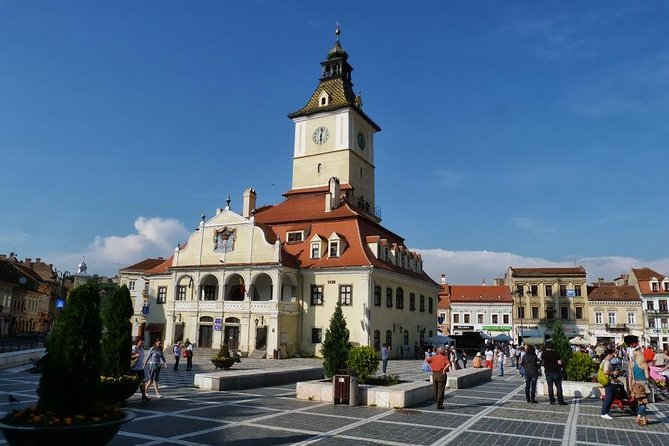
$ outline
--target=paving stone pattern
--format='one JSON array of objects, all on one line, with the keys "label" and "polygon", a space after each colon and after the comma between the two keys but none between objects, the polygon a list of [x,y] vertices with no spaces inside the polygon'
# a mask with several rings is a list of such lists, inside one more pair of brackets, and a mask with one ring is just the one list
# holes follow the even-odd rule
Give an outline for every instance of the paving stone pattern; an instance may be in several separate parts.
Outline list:
[{"label": "paving stone pattern", "polygon": [[[444,410],[437,410],[433,402],[428,401],[408,409],[397,410],[363,406],[351,407],[295,399],[295,385],[288,385],[236,391],[206,392],[193,388],[193,373],[214,370],[202,354],[191,372],[163,370],[160,383],[162,398],[142,403],[138,393],[128,400],[128,406],[136,415],[135,420],[124,425],[109,445],[115,446],[136,445],[309,445],[415,445],[512,446],[517,445],[548,446],[669,445],[669,405],[665,402],[650,403],[648,413],[651,424],[639,428],[630,412],[613,409],[614,420],[604,420],[599,417],[601,405],[600,400],[567,399],[569,406],[550,406],[546,398],[539,398],[539,404],[525,403],[524,383],[512,368],[504,377],[493,376],[493,381],[468,389],[446,391]],[[20,403],[0,403],[0,412],[35,404],[38,376],[16,368],[0,372],[0,401],[6,401],[9,393],[18,398]],[[234,367],[251,370],[313,365],[317,360],[297,359],[275,361],[246,359]],[[390,361],[387,372],[399,375],[403,380],[427,380],[429,375],[419,371],[420,361]]]}]

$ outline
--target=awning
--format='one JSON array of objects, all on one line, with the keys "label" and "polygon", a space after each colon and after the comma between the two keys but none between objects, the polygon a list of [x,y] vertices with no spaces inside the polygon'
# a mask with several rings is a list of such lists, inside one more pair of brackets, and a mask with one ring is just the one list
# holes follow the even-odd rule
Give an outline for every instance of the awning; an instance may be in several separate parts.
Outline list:
[{"label": "awning", "polygon": [[522,340],[523,344],[536,345],[544,344],[545,341],[544,338],[534,337],[524,337]]}]

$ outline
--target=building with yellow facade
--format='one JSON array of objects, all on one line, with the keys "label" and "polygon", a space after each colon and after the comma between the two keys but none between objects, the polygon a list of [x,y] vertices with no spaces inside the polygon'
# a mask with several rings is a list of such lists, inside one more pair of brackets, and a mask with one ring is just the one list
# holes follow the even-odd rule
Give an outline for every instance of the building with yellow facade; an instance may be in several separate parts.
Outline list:
[{"label": "building with yellow facade", "polygon": [[292,186],[282,203],[258,208],[256,190],[244,190],[240,211],[234,211],[230,200],[210,218],[203,216],[199,226],[168,260],[142,274],[148,279],[146,324],[154,328],[158,327],[167,344],[187,339],[202,347],[218,347],[225,342],[234,351],[259,357],[317,355],[337,302],[341,302],[352,342],[377,348],[387,342],[394,357],[413,356],[414,346],[435,329],[436,307],[439,286],[424,272],[420,255],[406,248],[402,237],[382,226],[375,196],[375,133],[381,129],[362,109],[362,99],[352,91],[351,68],[337,32],[337,41],[323,62],[318,85],[304,107],[289,115],[295,125]]}]

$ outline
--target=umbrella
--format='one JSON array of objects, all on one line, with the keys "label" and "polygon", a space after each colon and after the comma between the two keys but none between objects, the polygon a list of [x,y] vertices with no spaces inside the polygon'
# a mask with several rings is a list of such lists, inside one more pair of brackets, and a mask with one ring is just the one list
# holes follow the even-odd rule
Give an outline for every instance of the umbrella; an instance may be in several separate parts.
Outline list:
[{"label": "umbrella", "polygon": [[443,344],[449,345],[452,341],[453,343],[454,339],[449,337],[450,336],[441,335],[437,334],[437,335],[425,339],[425,342],[438,346],[445,345]]},{"label": "umbrella", "polygon": [[492,336],[491,336],[484,332],[479,332],[479,333],[481,337],[481,338],[486,339],[493,339]]},{"label": "umbrella", "polygon": [[582,338],[578,336],[569,340],[569,344],[576,345],[588,345],[589,343]]},{"label": "umbrella", "polygon": [[500,334],[493,337],[491,338],[494,340],[500,342],[507,342],[512,340],[513,338],[510,336],[506,334]]}]

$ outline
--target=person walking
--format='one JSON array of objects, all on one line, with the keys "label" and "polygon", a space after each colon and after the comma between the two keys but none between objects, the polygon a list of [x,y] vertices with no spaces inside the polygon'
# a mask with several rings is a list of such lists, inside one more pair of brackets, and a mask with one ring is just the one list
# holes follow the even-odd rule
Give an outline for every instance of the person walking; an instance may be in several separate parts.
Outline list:
[{"label": "person walking", "polygon": [[174,365],[173,370],[176,371],[178,370],[178,367],[181,356],[182,349],[180,340],[178,341],[174,344],[173,349],[173,354],[175,362]]},{"label": "person walking", "polygon": [[139,387],[142,397],[142,401],[150,401],[146,394],[145,379],[146,379],[144,367],[145,361],[145,356],[143,340],[141,337],[137,337],[135,340],[131,350],[131,363],[130,374],[138,376],[140,383]]},{"label": "person walking", "polygon": [[605,382],[600,381],[598,376],[599,383],[604,387],[605,395],[602,403],[601,418],[609,420],[614,419],[610,414],[611,407],[614,400],[616,387],[615,382],[617,379],[618,372],[612,368],[611,361],[614,357],[615,353],[613,349],[605,349],[603,353],[602,362],[600,366],[600,370],[607,379]]},{"label": "person walking", "polygon": [[637,416],[636,421],[638,425],[645,426],[648,422],[645,412],[648,400],[647,396],[649,392],[648,383],[650,375],[650,369],[648,364],[645,360],[644,356],[640,349],[634,351],[632,360],[630,362],[628,375],[631,379],[631,383],[630,387],[637,399]]},{"label": "person walking", "polygon": [[381,350],[382,370],[384,374],[386,373],[389,356],[389,350],[388,345],[384,343]]},{"label": "person walking", "polygon": [[497,359],[499,371],[499,375],[497,375],[501,377],[504,376],[504,363],[506,358],[504,352],[502,348],[499,348],[497,354]]},{"label": "person walking", "polygon": [[158,389],[158,384],[160,377],[161,368],[166,368],[167,364],[162,349],[162,340],[156,340],[146,356],[144,363],[144,368],[149,364],[149,374],[146,389],[148,389],[153,383],[154,390],[157,398],[162,398]]},{"label": "person walking", "polygon": [[432,372],[433,389],[435,393],[435,402],[438,409],[444,409],[443,403],[446,383],[447,379],[447,373],[450,367],[450,363],[445,353],[444,346],[437,347],[437,354],[431,357],[426,357],[425,362],[430,365]]},{"label": "person walking", "polygon": [[463,368],[466,368],[467,360],[466,352],[463,348],[461,351],[461,359]]},{"label": "person walking", "polygon": [[524,371],[525,383],[525,389],[526,399],[528,403],[537,403],[536,398],[536,390],[539,373],[539,359],[537,358],[534,346],[526,344],[525,353],[522,357],[520,367],[522,367]]},{"label": "person walking", "polygon": [[187,366],[186,371],[190,371],[192,370],[193,350],[193,344],[188,340],[190,339],[186,339],[185,343],[186,355]]},{"label": "person walking", "polygon": [[556,402],[553,385],[555,387],[558,405],[566,405],[563,395],[562,382],[562,360],[558,352],[554,348],[553,343],[546,343],[545,350],[542,355],[542,361],[544,369],[546,375],[546,379],[550,404],[554,405]]}]

